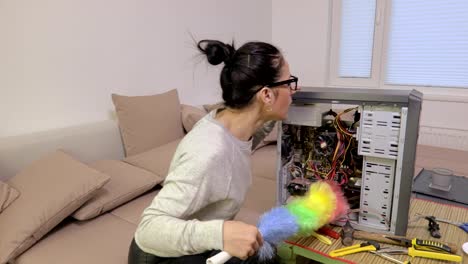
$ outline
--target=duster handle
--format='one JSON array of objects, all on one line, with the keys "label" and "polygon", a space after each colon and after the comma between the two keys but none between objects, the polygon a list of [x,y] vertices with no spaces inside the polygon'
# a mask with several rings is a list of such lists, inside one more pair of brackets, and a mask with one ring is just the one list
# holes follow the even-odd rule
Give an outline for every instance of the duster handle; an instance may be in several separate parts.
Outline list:
[{"label": "duster handle", "polygon": [[206,262],[206,264],[222,264],[229,260],[232,256],[227,252],[225,251],[223,251],[219,253],[212,257],[207,259]]}]

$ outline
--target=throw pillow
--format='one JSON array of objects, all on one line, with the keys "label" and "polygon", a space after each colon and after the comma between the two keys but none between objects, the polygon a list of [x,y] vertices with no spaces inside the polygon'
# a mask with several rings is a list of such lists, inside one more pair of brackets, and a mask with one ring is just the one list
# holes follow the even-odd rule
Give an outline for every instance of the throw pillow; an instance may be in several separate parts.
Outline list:
[{"label": "throw pillow", "polygon": [[14,188],[13,188],[6,183],[0,181],[0,213],[4,210],[10,205],[18,198],[19,194],[19,192]]},{"label": "throw pillow", "polygon": [[73,214],[73,217],[78,220],[87,220],[100,215],[125,203],[144,193],[152,188],[157,184],[163,181],[163,178],[143,169],[131,165],[122,161],[112,160],[101,160],[88,165],[91,167],[110,176],[111,180],[100,189],[94,197],[89,200]]},{"label": "throw pillow", "polygon": [[182,121],[183,125],[186,132],[188,133],[199,120],[205,116],[208,113],[204,110],[193,106],[181,104]]},{"label": "throw pillow", "polygon": [[126,162],[137,167],[144,169],[153,173],[163,178],[167,176],[171,162],[176,151],[177,147],[181,140],[175,140],[175,141],[153,149],[137,155],[130,156],[124,159],[124,162]]},{"label": "throw pillow", "polygon": [[204,104],[203,107],[205,110],[205,111],[209,113],[210,112],[213,110],[221,108],[225,107],[224,106],[224,102],[217,102],[219,103],[209,104]]},{"label": "throw pillow", "polygon": [[183,137],[184,134],[181,120],[180,105],[176,89],[164,93],[155,95],[143,96],[125,96],[112,94],[112,98],[117,114],[125,151],[127,156],[134,155]]},{"label": "throw pillow", "polygon": [[18,190],[21,194],[14,203],[0,215],[0,232],[1,236],[0,251],[0,263],[5,263],[13,259],[25,251],[50,231],[54,227],[78,208],[89,199],[109,180],[109,176],[103,174],[78,161],[62,151],[57,151],[34,162],[12,178],[8,180],[8,184]]}]

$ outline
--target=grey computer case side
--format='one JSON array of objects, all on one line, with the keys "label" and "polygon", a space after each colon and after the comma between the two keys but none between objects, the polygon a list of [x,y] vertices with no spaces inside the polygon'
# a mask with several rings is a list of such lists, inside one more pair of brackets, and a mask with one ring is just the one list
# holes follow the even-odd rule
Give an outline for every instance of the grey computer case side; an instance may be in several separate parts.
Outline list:
[{"label": "grey computer case side", "polygon": [[352,204],[353,212],[348,216],[354,228],[367,231],[399,235],[406,235],[419,125],[419,121],[422,99],[422,94],[415,90],[359,89],[351,88],[326,88],[302,87],[302,91],[293,95],[293,103],[290,108],[287,119],[282,122],[278,132],[277,200],[279,205],[285,204],[296,195],[303,195],[309,185],[318,179],[333,180],[339,182]]},{"label": "grey computer case side", "polygon": [[413,89],[408,96],[408,113],[406,125],[405,139],[403,144],[404,146],[402,161],[402,173],[399,195],[400,197],[396,215],[394,232],[396,235],[405,236],[408,224],[409,210],[413,179],[415,168],[415,164],[417,145],[419,130],[420,113],[422,104],[422,93]]}]

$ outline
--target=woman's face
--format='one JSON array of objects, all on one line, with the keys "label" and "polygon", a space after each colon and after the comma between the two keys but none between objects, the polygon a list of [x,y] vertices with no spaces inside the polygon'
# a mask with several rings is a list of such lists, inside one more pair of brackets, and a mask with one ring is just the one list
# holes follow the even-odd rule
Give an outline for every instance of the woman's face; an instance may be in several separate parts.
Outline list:
[{"label": "woman's face", "polygon": [[[287,84],[271,88],[272,90],[276,90],[275,93],[276,94],[274,102],[272,105],[271,118],[275,120],[284,120],[287,118],[289,107],[292,101],[292,95],[297,91],[293,91],[290,89],[290,85]],[[286,80],[291,79],[291,75],[288,62],[285,59],[282,67],[280,75],[278,82]]]}]

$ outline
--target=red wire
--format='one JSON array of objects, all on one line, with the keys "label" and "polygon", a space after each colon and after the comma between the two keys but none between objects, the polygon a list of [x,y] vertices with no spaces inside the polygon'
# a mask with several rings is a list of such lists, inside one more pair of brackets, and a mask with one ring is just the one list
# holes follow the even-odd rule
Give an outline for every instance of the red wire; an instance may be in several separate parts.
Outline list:
[{"label": "red wire", "polygon": [[309,166],[314,170],[314,174],[315,176],[318,180],[322,180],[322,179],[318,173],[318,169],[315,163],[312,163],[312,161],[309,161]]}]

